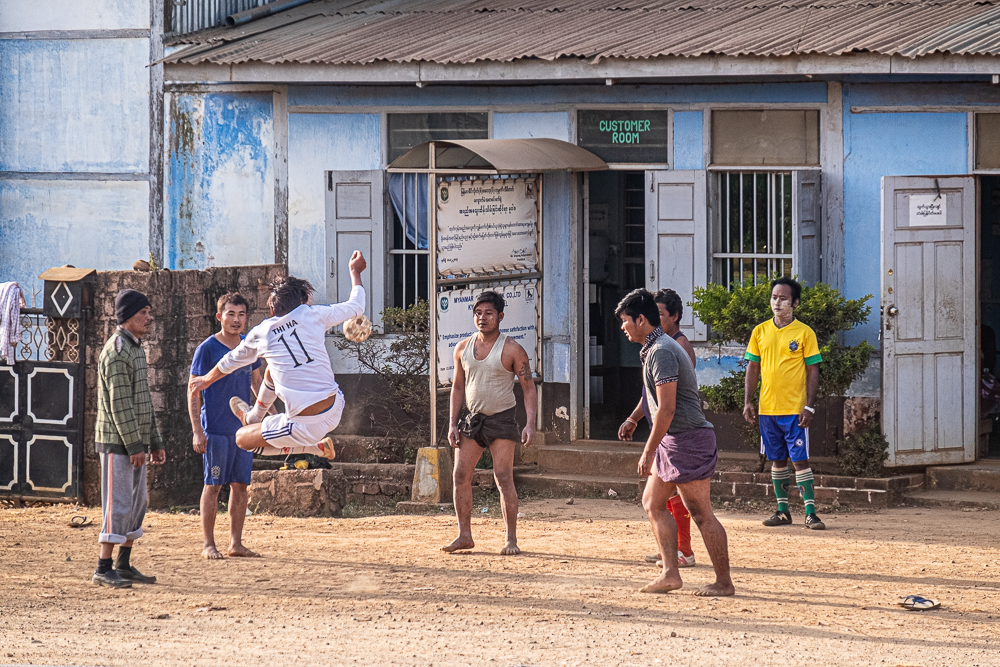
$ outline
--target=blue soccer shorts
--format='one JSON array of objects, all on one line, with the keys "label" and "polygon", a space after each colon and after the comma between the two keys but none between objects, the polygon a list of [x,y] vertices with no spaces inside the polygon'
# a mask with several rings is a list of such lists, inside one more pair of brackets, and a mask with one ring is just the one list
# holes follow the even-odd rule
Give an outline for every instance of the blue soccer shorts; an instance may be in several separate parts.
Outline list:
[{"label": "blue soccer shorts", "polygon": [[760,415],[758,420],[761,436],[761,453],[765,455],[768,461],[782,461],[790,458],[793,462],[806,461],[809,456],[809,429],[799,426],[799,415]]},{"label": "blue soccer shorts", "polygon": [[216,486],[233,483],[250,485],[251,479],[253,456],[251,452],[238,448],[235,435],[227,435],[207,434],[207,447],[206,452],[203,456],[204,472],[204,485],[209,486]]}]

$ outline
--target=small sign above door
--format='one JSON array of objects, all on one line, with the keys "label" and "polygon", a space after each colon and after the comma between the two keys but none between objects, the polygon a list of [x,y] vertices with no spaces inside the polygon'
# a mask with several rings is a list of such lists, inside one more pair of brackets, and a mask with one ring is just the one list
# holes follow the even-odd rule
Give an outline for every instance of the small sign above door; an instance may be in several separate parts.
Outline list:
[{"label": "small sign above door", "polygon": [[668,112],[664,110],[579,110],[577,121],[578,145],[589,150],[609,163],[627,163],[666,164],[668,160]]},{"label": "small sign above door", "polygon": [[935,227],[947,225],[947,197],[943,194],[910,194],[909,199],[909,226]]}]

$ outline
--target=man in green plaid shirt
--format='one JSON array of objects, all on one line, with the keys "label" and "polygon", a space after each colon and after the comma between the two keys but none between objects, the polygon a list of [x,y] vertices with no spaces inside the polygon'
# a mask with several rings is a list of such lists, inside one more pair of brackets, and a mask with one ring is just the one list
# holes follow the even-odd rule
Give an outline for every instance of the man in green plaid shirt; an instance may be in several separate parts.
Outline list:
[{"label": "man in green plaid shirt", "polygon": [[[165,452],[154,414],[147,377],[147,361],[140,339],[148,332],[153,319],[148,298],[137,290],[124,289],[115,298],[116,316],[119,326],[103,348],[98,363],[98,404],[95,445],[101,460],[102,528],[99,536],[100,558],[92,580],[94,584],[120,588],[131,587],[133,582],[154,583],[156,577],[144,575],[129,563],[133,542],[143,534],[142,525],[147,506],[147,454],[156,465],[165,463]],[[112,551],[116,543],[119,547],[117,559],[112,564]]]}]

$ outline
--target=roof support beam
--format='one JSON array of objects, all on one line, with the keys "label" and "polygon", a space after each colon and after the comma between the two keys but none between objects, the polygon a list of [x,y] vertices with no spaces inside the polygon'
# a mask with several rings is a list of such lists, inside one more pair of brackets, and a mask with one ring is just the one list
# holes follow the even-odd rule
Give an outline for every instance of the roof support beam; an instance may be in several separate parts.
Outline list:
[{"label": "roof support beam", "polygon": [[802,55],[775,57],[753,56],[716,56],[682,57],[668,56],[643,60],[605,59],[596,63],[576,58],[554,60],[523,60],[507,62],[447,63],[418,63],[320,64],[247,62],[221,65],[206,62],[197,64],[169,63],[165,64],[165,79],[170,82],[361,84],[386,83],[409,84],[502,83],[506,82],[612,80],[624,82],[646,79],[701,77],[838,75],[863,74],[995,74],[998,68],[996,57],[937,54],[914,58],[863,53],[852,53],[840,55]]}]

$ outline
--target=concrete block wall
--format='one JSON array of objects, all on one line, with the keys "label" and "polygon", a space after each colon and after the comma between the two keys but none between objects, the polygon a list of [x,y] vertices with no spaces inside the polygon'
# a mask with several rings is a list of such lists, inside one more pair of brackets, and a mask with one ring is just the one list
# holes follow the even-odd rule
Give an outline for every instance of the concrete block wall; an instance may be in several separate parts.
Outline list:
[{"label": "concrete block wall", "polygon": [[[876,479],[823,475],[816,475],[814,489],[816,503],[821,504],[832,504],[836,502],[841,505],[853,507],[883,508],[898,504],[905,494],[924,489],[925,477],[922,473]],[[770,473],[716,472],[712,478],[711,489],[713,498],[721,500],[753,500],[769,502],[774,500],[773,487]],[[789,496],[793,501],[793,512],[796,508],[794,501],[801,503],[793,475],[789,488]]]},{"label": "concrete block wall", "polygon": [[121,289],[130,288],[145,293],[150,301],[154,318],[150,334],[143,341],[147,356],[151,394],[158,424],[166,446],[167,462],[162,466],[150,466],[149,488],[150,508],[197,504],[203,482],[202,457],[193,451],[191,429],[187,409],[186,391],[192,357],[198,344],[219,329],[215,316],[217,297],[232,291],[239,291],[250,303],[249,323],[251,327],[268,316],[266,302],[269,292],[262,287],[287,271],[281,264],[180,271],[163,270],[154,272],[122,271],[99,272],[95,280],[93,309],[86,330],[86,379],[83,487],[85,503],[100,505],[100,462],[95,449],[94,437],[97,403],[97,365],[102,348],[117,326],[114,314],[114,297]]}]

